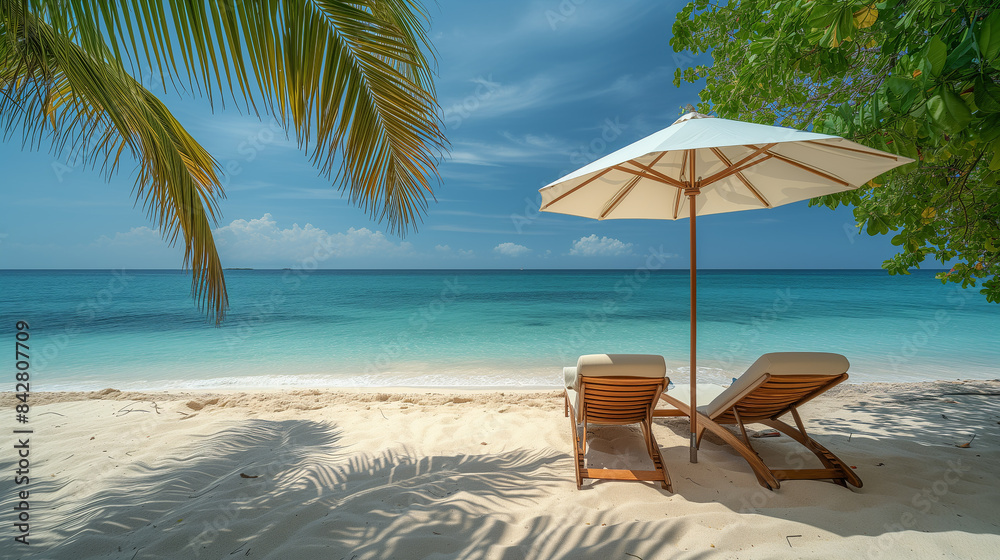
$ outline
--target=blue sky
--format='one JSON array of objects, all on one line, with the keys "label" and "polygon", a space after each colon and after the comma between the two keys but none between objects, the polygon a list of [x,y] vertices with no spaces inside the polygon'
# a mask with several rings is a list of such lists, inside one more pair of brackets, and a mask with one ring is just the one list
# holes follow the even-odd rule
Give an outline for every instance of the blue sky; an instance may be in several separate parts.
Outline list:
[{"label": "blue sky", "polygon": [[[311,165],[306,155],[270,120],[240,114],[234,106],[212,111],[204,99],[184,97],[151,83],[183,125],[231,172],[224,179],[226,194],[215,238],[225,267],[293,268],[321,242],[334,249],[321,268],[628,268],[642,265],[651,250],[669,255],[667,268],[688,267],[688,222],[615,220],[599,222],[570,216],[538,213],[538,189],[572,170],[673,123],[685,104],[698,102],[698,85],[672,86],[673,70],[709,59],[671,52],[670,27],[683,1],[512,0],[489,2],[441,0],[430,6],[438,64],[437,92],[452,153],[439,166],[441,179],[422,225],[403,239],[391,235],[346,200]],[[180,268],[183,249],[167,245],[132,198],[133,168],[126,164],[109,183],[96,171],[47,152],[25,150],[16,134],[0,146],[0,268]],[[810,208],[803,202],[772,209],[699,217],[699,266],[703,268],[876,268],[895,251],[888,238],[857,235],[850,209]]]}]

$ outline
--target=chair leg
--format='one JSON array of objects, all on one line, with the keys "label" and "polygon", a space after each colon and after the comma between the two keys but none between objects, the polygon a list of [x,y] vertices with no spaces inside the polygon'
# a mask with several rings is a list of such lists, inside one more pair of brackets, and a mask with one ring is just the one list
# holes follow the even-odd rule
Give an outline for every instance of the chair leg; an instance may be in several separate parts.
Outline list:
[{"label": "chair leg", "polygon": [[583,480],[582,476],[584,456],[577,426],[575,409],[569,401],[567,392],[565,396],[566,415],[569,419],[570,423],[573,446],[573,458],[577,488],[581,489]]},{"label": "chair leg", "polygon": [[834,469],[843,475],[841,479],[834,478],[833,480],[842,486],[846,486],[845,482],[858,488],[862,488],[862,482],[852,469],[833,453],[806,434],[803,424],[796,409],[791,410],[799,429],[775,418],[760,421],[764,424],[776,429],[794,439],[814,453],[824,466],[830,469]]},{"label": "chair leg", "polygon": [[573,445],[573,458],[577,488],[578,490],[582,488],[582,484],[583,480],[582,475],[584,457],[584,453],[581,447],[576,420],[575,410],[573,414],[570,418],[570,421]]},{"label": "chair leg", "polygon": [[[664,489],[673,492],[671,481],[658,445],[652,432],[652,418],[656,400],[668,382],[666,378],[658,379],[629,378],[617,379],[612,383],[599,379],[591,379],[585,376],[581,380],[579,399],[569,399],[568,390],[564,394],[564,413],[571,417],[571,425],[574,450],[574,463],[578,490],[582,487],[583,480],[588,479],[659,482]],[[586,461],[588,424],[591,420],[598,424],[619,425],[640,424],[647,452],[656,469],[602,468],[589,468]],[[639,395],[648,395],[649,401],[642,404],[644,411],[641,417],[637,414],[640,401]],[[620,405],[616,402],[617,392],[624,398]],[[577,402],[581,403],[581,411],[574,410]],[[591,386],[596,387],[591,397]]]},{"label": "chair leg", "polygon": [[753,448],[749,438],[744,424],[736,407],[733,407],[733,413],[737,423],[738,427],[743,438],[748,447]]},{"label": "chair leg", "polygon": [[[753,449],[749,447],[729,430],[709,418],[705,414],[698,413],[698,433],[696,439],[696,445],[700,444],[701,437],[706,429],[717,435],[736,450],[749,464],[761,486],[773,490],[780,488],[780,483],[774,476]],[[691,407],[681,401],[666,395],[661,395],[661,399],[688,416],[691,414]]]},{"label": "chair leg", "polygon": [[695,442],[696,449],[700,449],[700,444],[703,436],[705,432],[705,428],[703,425],[699,424],[697,427],[696,440],[696,444]]},{"label": "chair leg", "polygon": [[648,451],[651,458],[654,463],[656,470],[661,472],[663,476],[663,480],[661,483],[661,487],[669,492],[673,493],[672,484],[668,472],[658,445],[652,433],[651,426],[647,423],[643,422],[641,425],[646,441]]},{"label": "chair leg", "polygon": [[774,490],[780,488],[780,483],[773,475],[771,471],[754,450],[748,446],[728,429],[711,420],[705,416],[700,414],[698,421],[700,425],[704,425],[706,429],[711,431],[733,447],[749,464],[760,484],[764,487]]},{"label": "chair leg", "polygon": [[[745,425],[737,409],[734,407],[732,410],[743,440],[746,444],[747,448],[751,450],[760,458],[760,455],[753,446],[749,437],[746,430]],[[762,457],[761,459],[762,463],[763,461]]]}]

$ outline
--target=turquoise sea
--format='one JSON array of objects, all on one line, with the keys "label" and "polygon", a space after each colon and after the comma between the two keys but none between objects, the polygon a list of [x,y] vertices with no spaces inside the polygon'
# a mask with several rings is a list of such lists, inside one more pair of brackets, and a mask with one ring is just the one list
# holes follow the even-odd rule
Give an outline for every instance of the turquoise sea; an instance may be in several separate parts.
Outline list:
[{"label": "turquoise sea", "polygon": [[[603,270],[513,271],[449,270],[420,271],[236,270],[226,272],[232,310],[221,328],[208,323],[189,296],[190,277],[182,271],[125,270],[39,271],[0,271],[0,335],[13,347],[16,321],[30,323],[33,391],[115,389],[432,386],[453,387],[557,387],[563,366],[573,364],[579,354],[603,352],[663,354],[674,381],[688,379],[688,271]],[[840,352],[850,358],[852,381],[904,381],[942,379],[1000,379],[1000,305],[987,303],[977,291],[942,285],[929,270],[895,278],[879,270],[726,271],[706,270],[699,273],[699,380],[729,382],[764,352],[800,350]]]}]

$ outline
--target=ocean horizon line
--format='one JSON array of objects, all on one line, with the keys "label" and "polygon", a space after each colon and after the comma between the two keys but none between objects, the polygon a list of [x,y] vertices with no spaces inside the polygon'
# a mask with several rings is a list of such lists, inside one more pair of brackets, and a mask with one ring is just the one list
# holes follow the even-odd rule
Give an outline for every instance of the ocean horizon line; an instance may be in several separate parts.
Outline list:
[{"label": "ocean horizon line", "polygon": [[[398,271],[419,272],[450,271],[501,272],[595,272],[606,271],[610,272],[635,270],[642,267],[600,268],[526,268],[517,267],[511,268],[322,268],[308,269],[289,267],[272,268],[268,267],[224,267],[224,271],[263,271],[280,272],[290,270],[306,270],[310,272],[375,272]],[[74,268],[0,268],[0,272],[37,272],[41,271],[64,272],[85,272],[122,270],[135,271],[188,273],[191,269],[175,268],[138,268],[116,267]],[[715,268],[699,266],[698,272],[755,272],[834,271],[844,272],[859,271],[886,271],[882,268]],[[924,272],[947,272],[950,268],[917,268],[909,271],[910,274]],[[689,272],[689,268],[661,268],[649,271],[653,273],[672,272]]]},{"label": "ocean horizon line", "polygon": [[[683,378],[690,349],[689,279],[687,270],[609,269],[512,270],[508,269],[267,269],[229,272],[230,306],[225,323],[213,325],[190,297],[190,272],[174,269],[1,270],[0,316],[29,322],[39,354],[33,366],[50,387],[107,387],[146,389],[172,384],[302,384],[365,386],[427,385],[446,386],[558,385],[562,368],[588,353],[632,353],[664,355],[672,377]],[[972,290],[931,280],[935,271],[922,269],[909,276],[893,276],[876,269],[704,270],[699,282],[699,379],[727,383],[763,353],[777,351],[825,351],[848,355],[856,381],[885,381],[999,377],[995,335],[1000,327],[1000,309]]]}]

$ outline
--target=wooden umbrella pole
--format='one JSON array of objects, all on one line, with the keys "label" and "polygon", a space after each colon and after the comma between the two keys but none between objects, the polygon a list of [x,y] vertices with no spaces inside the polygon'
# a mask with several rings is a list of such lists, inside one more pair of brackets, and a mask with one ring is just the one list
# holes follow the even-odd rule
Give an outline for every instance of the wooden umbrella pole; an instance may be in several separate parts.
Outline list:
[{"label": "wooden umbrella pole", "polygon": [[699,193],[699,186],[696,182],[694,187],[686,191],[689,198],[690,214],[690,343],[690,440],[690,463],[697,463],[697,419],[696,412],[697,408],[696,391],[696,360],[697,318],[696,312],[697,304],[696,285],[697,267],[696,244],[696,197]]}]

